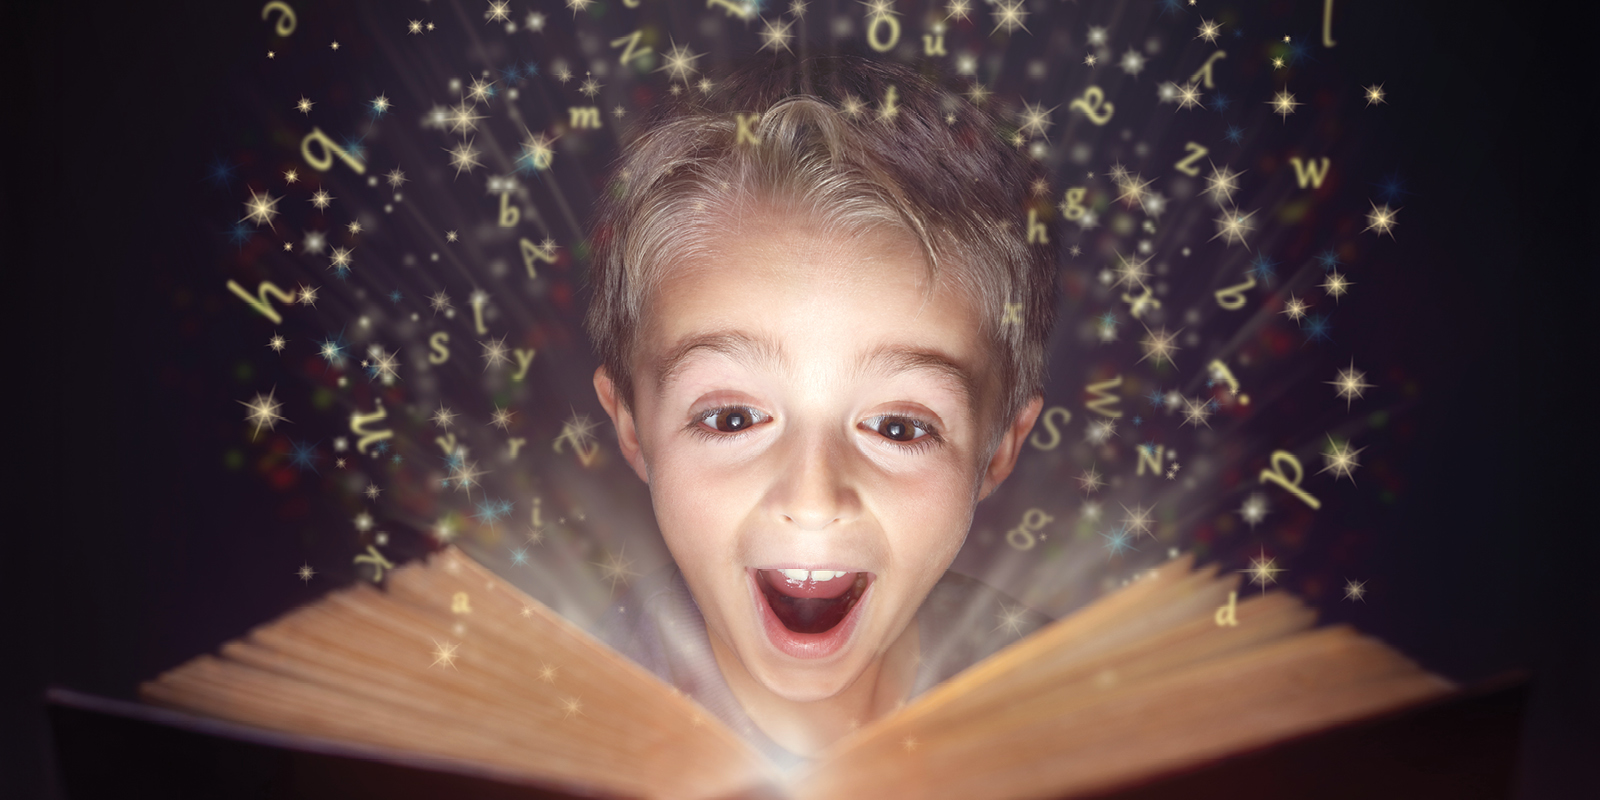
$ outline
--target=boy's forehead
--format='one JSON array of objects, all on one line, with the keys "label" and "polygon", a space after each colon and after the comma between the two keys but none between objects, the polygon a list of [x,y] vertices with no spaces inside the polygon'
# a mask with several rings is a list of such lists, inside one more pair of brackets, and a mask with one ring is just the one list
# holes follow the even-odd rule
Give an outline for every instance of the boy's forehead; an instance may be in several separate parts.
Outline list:
[{"label": "boy's forehead", "polygon": [[[746,366],[780,372],[793,371],[795,361],[777,337],[765,333],[726,328],[688,333],[651,355],[648,373],[654,376],[658,390],[663,393],[670,391],[689,365],[699,358],[721,356]],[[854,351],[838,353],[840,365],[851,378],[873,376],[886,377],[908,373],[922,373],[942,383],[961,397],[969,408],[975,409],[981,399],[978,365],[963,364],[957,357],[936,347],[906,343],[879,343],[840,349]]]}]

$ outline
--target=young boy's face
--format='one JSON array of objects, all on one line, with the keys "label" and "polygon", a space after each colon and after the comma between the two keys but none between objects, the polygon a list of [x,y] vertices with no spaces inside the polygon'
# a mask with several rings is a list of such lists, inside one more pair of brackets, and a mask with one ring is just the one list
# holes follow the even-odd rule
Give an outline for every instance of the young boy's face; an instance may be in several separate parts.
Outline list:
[{"label": "young boy's face", "polygon": [[1001,377],[975,307],[943,278],[930,294],[922,250],[910,236],[882,233],[851,241],[815,235],[806,226],[769,213],[725,232],[709,255],[675,267],[649,298],[636,354],[632,413],[622,407],[602,369],[596,386],[618,426],[622,452],[649,485],[659,527],[705,618],[710,635],[768,690],[791,701],[821,700],[848,688],[900,636],[965,540],[975,504],[1008,474],[1039,407],[1038,399],[1007,425],[992,453]]}]

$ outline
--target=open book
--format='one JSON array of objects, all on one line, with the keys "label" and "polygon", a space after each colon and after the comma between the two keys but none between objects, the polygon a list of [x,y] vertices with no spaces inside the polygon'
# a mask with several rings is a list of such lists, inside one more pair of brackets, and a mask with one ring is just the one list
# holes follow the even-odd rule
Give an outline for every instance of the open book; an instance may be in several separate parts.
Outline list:
[{"label": "open book", "polygon": [[1187,555],[1017,642],[840,741],[814,762],[786,774],[689,698],[453,548],[391,572],[384,590],[363,584],[332,593],[141,686],[146,701],[178,710],[327,742],[371,758],[402,761],[579,794],[698,798],[762,795],[801,798],[876,797],[1057,797],[1108,790],[1147,777],[1436,698],[1455,688],[1385,645],[1344,626],[1313,628],[1314,612],[1281,591],[1233,599],[1240,578],[1194,567]]}]

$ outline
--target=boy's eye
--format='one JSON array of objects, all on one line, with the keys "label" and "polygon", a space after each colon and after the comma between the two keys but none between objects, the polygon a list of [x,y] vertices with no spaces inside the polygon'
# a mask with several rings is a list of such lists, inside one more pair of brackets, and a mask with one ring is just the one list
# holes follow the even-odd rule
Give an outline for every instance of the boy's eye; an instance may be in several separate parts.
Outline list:
[{"label": "boy's eye", "polygon": [[894,441],[903,442],[910,442],[930,435],[931,431],[925,424],[906,417],[894,416],[883,416],[867,420],[867,427],[885,437]]},{"label": "boy's eye", "polygon": [[727,433],[735,433],[743,431],[758,423],[766,420],[767,416],[756,410],[746,407],[729,407],[711,410],[705,413],[697,420],[717,431]]}]

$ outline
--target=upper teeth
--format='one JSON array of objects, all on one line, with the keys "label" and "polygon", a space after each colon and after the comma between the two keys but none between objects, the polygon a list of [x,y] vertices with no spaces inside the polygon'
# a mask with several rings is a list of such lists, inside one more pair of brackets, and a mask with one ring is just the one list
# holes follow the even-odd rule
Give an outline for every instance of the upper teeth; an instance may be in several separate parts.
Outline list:
[{"label": "upper teeth", "polygon": [[846,571],[792,569],[779,570],[788,580],[797,582],[809,580],[816,581],[826,581],[847,575]]}]

